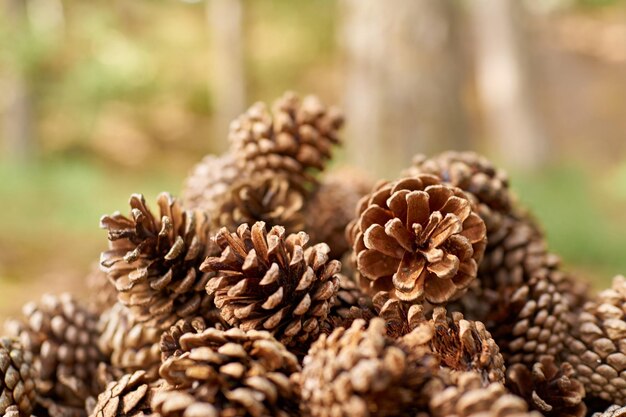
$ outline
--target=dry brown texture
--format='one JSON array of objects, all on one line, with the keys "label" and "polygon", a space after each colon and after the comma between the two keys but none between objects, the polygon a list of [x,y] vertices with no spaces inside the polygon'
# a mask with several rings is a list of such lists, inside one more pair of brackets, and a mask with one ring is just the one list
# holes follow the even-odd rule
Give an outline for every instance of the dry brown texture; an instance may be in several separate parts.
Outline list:
[{"label": "dry brown texture", "polygon": [[358,218],[348,226],[347,233],[352,242],[361,284],[374,294],[380,291],[390,291],[394,298],[413,303],[425,300],[434,304],[443,303],[462,294],[476,277],[479,262],[482,258],[486,244],[485,225],[479,216],[473,212],[474,206],[465,193],[459,189],[442,183],[436,176],[421,175],[413,178],[406,178],[390,183],[383,182],[371,193],[361,200],[358,210]]},{"label": "dry brown texture", "polygon": [[261,329],[268,330],[280,341],[289,346],[305,349],[318,336],[321,325],[326,318],[338,289],[338,273],[342,264],[328,257],[329,248],[325,243],[307,247],[308,236],[302,232],[296,234],[286,235],[284,228],[276,226],[266,233],[264,222],[257,222],[250,228],[244,224],[233,234],[224,228],[216,235],[216,241],[222,250],[222,257],[209,257],[202,266],[202,271],[217,273],[208,283],[207,292],[215,297],[215,303],[225,321],[244,330]]},{"label": "dry brown texture", "polygon": [[582,417],[586,415],[587,409],[583,401],[585,394],[584,386],[575,378],[573,367],[566,362],[557,367],[554,357],[545,356],[532,366],[532,371],[522,364],[513,364],[507,371],[507,385],[513,393],[525,399],[531,408],[537,410],[547,417]]},{"label": "dry brown texture", "polygon": [[123,375],[119,380],[111,382],[106,388],[98,397],[94,410],[90,414],[91,417],[140,417],[153,415],[150,406],[150,401],[158,389],[158,383],[151,383],[151,381],[144,371],[136,371],[132,373]]},{"label": "dry brown texture", "polygon": [[339,275],[339,289],[329,312],[323,331],[328,334],[338,327],[342,327],[346,328],[350,327],[353,321],[357,319],[363,319],[368,322],[371,318],[378,316],[375,310],[370,297],[362,291],[362,289],[354,282],[344,275]]},{"label": "dry brown texture", "polygon": [[414,339],[406,339],[403,344],[397,344],[385,334],[385,325],[383,319],[375,318],[370,321],[367,329],[365,320],[355,320],[349,329],[337,328],[329,335],[323,334],[312,346],[303,363],[303,369],[299,379],[302,399],[301,406],[303,412],[314,417],[371,416],[383,417],[388,416],[409,415],[420,407],[420,389],[436,369],[438,364],[423,344],[423,339],[430,335],[415,335]]},{"label": "dry brown texture", "polygon": [[614,404],[626,405],[626,280],[621,276],[616,276],[613,281],[612,288],[602,292],[593,300],[586,303],[575,324],[572,328],[572,334],[569,338],[566,345],[568,349],[566,358],[574,367],[577,373],[577,378],[584,384],[587,396],[592,398],[596,397]]},{"label": "dry brown texture", "polygon": [[210,275],[200,272],[199,266],[210,249],[209,223],[207,216],[199,211],[185,211],[179,202],[164,192],[158,198],[159,215],[155,215],[150,211],[142,195],[132,195],[130,201],[131,213],[129,218],[118,213],[101,218],[101,227],[107,229],[110,249],[101,254],[101,264],[118,290],[119,301],[130,309],[134,319],[165,330],[179,318],[189,317],[203,311],[210,311],[213,301],[204,289]]},{"label": "dry brown texture", "polygon": [[165,417],[193,416],[197,415],[212,416],[293,416],[298,406],[297,393],[289,380],[290,376],[300,369],[297,358],[265,331],[233,329],[223,331],[208,327],[205,331],[185,333],[179,337],[179,350],[166,359],[160,368],[160,374],[168,383],[164,392],[156,395],[152,403],[154,410]]},{"label": "dry brown texture", "polygon": [[18,338],[25,349],[32,353],[34,367],[37,373],[36,384],[37,392],[61,405],[81,407],[88,396],[97,394],[99,389],[96,378],[98,364],[106,358],[97,347],[98,332],[96,316],[78,303],[67,293],[60,296],[44,295],[39,303],[29,303],[23,307],[24,321],[12,321],[7,324],[7,333]]},{"label": "dry brown texture", "polygon": [[[32,365],[32,356],[30,352],[24,350],[20,343],[16,340],[5,338],[0,338],[0,415],[8,415],[12,413],[16,415],[27,416],[32,412],[35,402],[35,379],[36,375]],[[8,409],[13,406],[11,410]]]},{"label": "dry brown texture", "polygon": [[618,405],[612,405],[603,412],[598,412],[593,414],[592,417],[626,417],[626,407],[622,407]]},{"label": "dry brown texture", "polygon": [[211,319],[206,320],[202,317],[197,317],[185,319],[181,319],[161,335],[160,343],[161,361],[164,361],[172,356],[182,354],[182,350],[180,342],[180,338],[186,334],[195,334],[203,332],[208,327],[212,327],[220,331],[223,331],[231,327],[222,320],[217,309],[216,309],[212,315]]},{"label": "dry brown texture", "polygon": [[106,273],[100,269],[97,263],[91,266],[92,267],[86,279],[89,298],[89,307],[94,311],[101,314],[112,307],[117,301],[117,292],[112,282],[110,282]]}]

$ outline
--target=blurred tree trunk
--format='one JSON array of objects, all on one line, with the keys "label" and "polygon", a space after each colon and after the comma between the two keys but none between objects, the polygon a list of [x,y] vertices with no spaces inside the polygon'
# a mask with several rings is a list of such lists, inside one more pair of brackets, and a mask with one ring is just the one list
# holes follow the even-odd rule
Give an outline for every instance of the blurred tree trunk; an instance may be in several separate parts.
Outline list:
[{"label": "blurred tree trunk", "polygon": [[342,26],[340,34],[346,56],[345,93],[345,106],[347,121],[347,136],[351,140],[349,154],[355,163],[385,175],[396,175],[400,168],[408,164],[413,154],[420,152],[429,154],[448,148],[468,148],[469,142],[461,96],[463,65],[462,52],[456,34],[457,8],[452,0],[401,0],[391,1],[369,0],[342,0]]},{"label": "blurred tree trunk", "polygon": [[545,162],[547,154],[547,140],[531,99],[533,88],[528,71],[529,58],[523,43],[519,19],[523,16],[520,3],[516,0],[468,0],[467,4],[469,9],[475,35],[477,88],[483,106],[487,135],[499,155],[508,166],[520,169],[535,169]]},{"label": "blurred tree trunk", "polygon": [[[27,76],[23,72],[19,62],[13,62],[7,70],[4,82],[6,86],[5,94],[6,104],[4,111],[4,117],[3,130],[7,155],[12,161],[25,162],[31,159],[34,155],[36,147],[33,131],[33,97]],[[3,5],[6,12],[6,20],[10,25],[9,29],[15,36],[26,30],[26,0],[5,0]]]},{"label": "blurred tree trunk", "polygon": [[213,97],[214,109],[215,143],[224,145],[230,122],[245,109],[246,99],[245,64],[244,59],[243,4],[241,0],[208,0],[207,15],[207,20],[210,30],[212,42],[212,64],[214,72],[214,77],[211,81],[211,90]]}]

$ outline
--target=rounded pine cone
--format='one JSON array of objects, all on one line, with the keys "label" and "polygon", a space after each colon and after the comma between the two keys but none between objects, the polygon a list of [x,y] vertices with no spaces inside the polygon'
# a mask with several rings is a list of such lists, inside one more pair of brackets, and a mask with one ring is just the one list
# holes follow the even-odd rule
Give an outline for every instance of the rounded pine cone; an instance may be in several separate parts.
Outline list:
[{"label": "rounded pine cone", "polygon": [[240,172],[236,165],[234,156],[229,152],[220,156],[210,155],[205,156],[193,169],[185,181],[183,188],[182,198],[184,205],[187,209],[198,209],[207,212],[211,217],[215,216],[224,197],[229,191],[233,183],[238,179]]},{"label": "rounded pine cone", "polygon": [[29,303],[24,306],[25,321],[12,321],[7,323],[7,331],[10,335],[18,338],[25,349],[33,354],[33,364],[36,371],[36,387],[39,394],[55,401],[60,405],[82,407],[87,397],[91,395],[97,395],[99,388],[96,377],[98,364],[106,358],[97,348],[98,333],[96,316],[76,302],[68,293],[60,296],[45,295],[39,303]]},{"label": "rounded pine cone", "polygon": [[[391,291],[394,298],[413,303],[425,300],[434,304],[440,304],[460,295],[476,277],[479,262],[482,258],[486,243],[485,224],[473,210],[474,206],[465,193],[459,189],[442,183],[436,176],[422,175],[412,178],[404,178],[391,183],[383,182],[372,193],[361,200],[358,210],[358,218],[347,227],[349,237],[352,242],[361,284],[367,286],[369,291],[374,294],[379,291]],[[362,282],[364,277],[369,283]]]},{"label": "rounded pine cone", "polygon": [[24,349],[18,341],[7,338],[0,338],[0,415],[7,415],[14,413],[15,417],[24,416],[29,416],[34,407],[35,399],[35,381],[36,375],[32,365],[32,356],[30,351]]},{"label": "rounded pine cone", "polygon": [[577,319],[577,323],[572,326],[572,334],[568,339],[566,345],[568,349],[566,360],[573,365],[577,373],[577,379],[583,383],[588,398],[599,398],[613,404],[626,405],[626,360],[624,340],[626,339],[626,279],[622,276],[616,276],[613,281],[612,288],[599,293],[595,300],[587,302]]},{"label": "rounded pine cone", "polygon": [[158,390],[158,383],[151,383],[151,378],[143,371],[139,370],[132,373],[123,375],[119,380],[109,383],[104,391],[99,395],[94,409],[90,414],[91,417],[133,417],[154,416],[150,404],[151,399]]},{"label": "rounded pine cone", "polygon": [[158,197],[159,215],[155,216],[149,209],[142,195],[132,195],[130,200],[131,214],[129,218],[118,213],[101,218],[101,227],[107,229],[110,249],[101,254],[101,265],[115,285],[120,303],[130,308],[135,320],[163,329],[169,328],[177,319],[192,316],[198,312],[212,309],[212,300],[204,289],[210,276],[199,271],[199,267],[210,248],[209,224],[207,216],[199,211],[185,211],[178,201],[165,192]]},{"label": "rounded pine cone", "polygon": [[208,282],[207,292],[215,297],[215,303],[225,321],[244,330],[261,329],[270,331],[278,340],[287,345],[301,348],[315,339],[319,333],[321,324],[326,318],[338,289],[338,273],[341,267],[340,261],[329,260],[327,244],[319,244],[306,248],[308,236],[303,232],[286,236],[284,228],[276,226],[266,233],[264,222],[257,222],[250,228],[244,223],[232,234],[224,228],[217,234],[215,240],[222,250],[221,257],[208,257],[200,269],[217,274]]},{"label": "rounded pine cone", "polygon": [[372,416],[380,417],[402,415],[411,415],[420,405],[419,391],[437,368],[437,362],[433,357],[428,355],[428,349],[415,345],[401,345],[386,336],[384,320],[377,318],[373,318],[366,329],[366,321],[359,319],[354,321],[348,329],[337,328],[329,335],[323,334],[312,346],[303,363],[303,369],[299,379],[301,392],[301,408],[304,413],[313,417]]},{"label": "rounded pine cone", "polygon": [[152,403],[155,411],[164,417],[179,417],[196,415],[211,416],[269,416],[286,417],[294,414],[298,406],[297,394],[290,382],[290,376],[300,369],[297,358],[267,332],[254,330],[246,331],[235,328],[223,331],[211,327],[199,332],[195,331],[182,334],[179,339],[179,350],[165,360],[160,369],[160,374],[167,382],[164,392],[156,394]]},{"label": "rounded pine cone", "polygon": [[553,357],[545,356],[533,365],[532,370],[522,364],[513,364],[507,371],[507,385],[513,393],[525,399],[532,409],[536,410],[548,417],[582,417],[586,415],[587,409],[583,400],[585,393],[584,387],[574,376],[574,371],[570,363],[565,362],[561,364],[560,368],[556,365]]},{"label": "rounded pine cone", "polygon": [[208,320],[209,326],[203,317],[197,317],[180,320],[161,335],[160,345],[161,357],[162,362],[175,355],[178,356],[183,353],[180,342],[180,338],[184,335],[189,333],[194,334],[201,333],[210,326],[220,331],[224,331],[230,327],[222,320],[217,309],[214,312],[212,320]]}]

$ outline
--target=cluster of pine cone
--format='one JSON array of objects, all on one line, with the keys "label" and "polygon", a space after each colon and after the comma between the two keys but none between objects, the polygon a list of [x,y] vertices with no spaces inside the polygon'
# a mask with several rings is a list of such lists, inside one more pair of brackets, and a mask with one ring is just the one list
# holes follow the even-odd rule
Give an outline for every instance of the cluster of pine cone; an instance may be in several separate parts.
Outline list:
[{"label": "cluster of pine cone", "polygon": [[0,416],[81,416],[236,417],[240,416],[391,417],[626,416],[626,343],[626,279],[617,276],[612,288],[594,296],[562,269],[558,257],[548,251],[539,227],[512,197],[506,174],[473,152],[447,152],[431,158],[420,156],[395,180],[371,184],[361,172],[343,171],[321,175],[340,141],[337,134],[343,122],[340,112],[311,96],[302,99],[288,92],[270,108],[257,103],[231,124],[229,153],[206,157],[189,175],[180,201],[164,192],[151,210],[141,194],[130,196],[130,214],[113,213],[100,219],[110,242],[88,279],[92,299],[84,304],[68,295],[45,297],[24,307],[22,319],[8,321],[0,346]]}]

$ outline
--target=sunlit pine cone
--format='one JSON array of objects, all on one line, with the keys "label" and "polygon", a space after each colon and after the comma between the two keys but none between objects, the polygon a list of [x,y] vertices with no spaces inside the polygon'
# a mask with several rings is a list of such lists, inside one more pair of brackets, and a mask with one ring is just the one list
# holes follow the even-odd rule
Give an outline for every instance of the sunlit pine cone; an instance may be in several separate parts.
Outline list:
[{"label": "sunlit pine cone", "polygon": [[182,198],[184,205],[187,209],[197,209],[205,211],[212,217],[217,213],[222,200],[229,191],[233,183],[237,180],[240,175],[240,171],[236,166],[235,159],[232,154],[227,153],[220,156],[210,155],[205,156],[202,161],[196,164],[186,179],[183,187]]},{"label": "sunlit pine cone", "polygon": [[199,333],[193,332],[182,334],[179,339],[180,350],[164,361],[160,369],[160,374],[168,383],[165,392],[155,395],[152,404],[155,411],[164,417],[181,417],[194,415],[215,416],[270,416],[285,417],[294,415],[298,407],[297,393],[290,381],[290,375],[300,370],[297,358],[267,332],[254,330],[246,331],[234,328],[224,331],[208,328]]},{"label": "sunlit pine cone", "polygon": [[117,301],[117,291],[113,283],[109,281],[107,274],[99,268],[98,264],[92,266],[91,270],[86,279],[89,298],[89,307],[95,312],[102,313],[111,308]]},{"label": "sunlit pine cone", "polygon": [[476,277],[478,266],[486,246],[485,225],[479,216],[473,212],[474,205],[460,189],[443,184],[436,176],[422,175],[418,177],[400,179],[391,183],[383,182],[370,194],[364,197],[359,204],[357,219],[347,227],[348,236],[352,242],[361,284],[367,287],[371,294],[387,290],[396,298],[409,303],[417,303],[425,300],[434,304],[441,304],[463,293]]},{"label": "sunlit pine cone", "polygon": [[303,369],[299,379],[301,387],[301,408],[304,414],[314,417],[343,417],[376,416],[380,417],[404,415],[410,415],[418,409],[421,404],[419,394],[422,387],[437,369],[438,363],[428,352],[420,339],[421,345],[401,345],[386,336],[384,320],[376,318],[370,321],[368,326],[364,320],[355,320],[349,328],[337,328],[329,335],[323,334],[312,346],[303,363]]},{"label": "sunlit pine cone", "polygon": [[624,407],[617,405],[611,405],[611,406],[607,408],[604,412],[598,412],[593,414],[592,417],[626,417],[626,407]]},{"label": "sunlit pine cone", "polygon": [[79,304],[67,293],[60,296],[44,295],[39,303],[28,303],[23,307],[24,321],[9,321],[6,327],[8,334],[19,339],[23,347],[33,355],[33,365],[36,372],[36,388],[39,395],[48,398],[62,406],[82,407],[86,398],[91,395],[97,395],[99,388],[96,380],[97,364],[106,359],[97,346],[98,333],[97,328],[97,317]]},{"label": "sunlit pine cone", "polygon": [[564,362],[558,368],[553,357],[545,356],[530,369],[524,364],[514,364],[507,369],[507,387],[515,394],[525,399],[531,408],[540,412],[547,417],[582,417],[586,415],[587,409],[584,402],[585,392],[583,385],[576,379],[571,364]]},{"label": "sunlit pine cone", "polygon": [[598,398],[617,405],[626,405],[626,325],[626,279],[622,276],[618,276],[613,279],[612,288],[599,293],[595,299],[586,303],[576,322],[572,327],[572,333],[565,345],[567,349],[566,360],[573,365],[577,373],[577,379],[583,383],[587,394],[587,398]]},{"label": "sunlit pine cone", "polygon": [[101,254],[101,264],[117,288],[119,301],[128,307],[136,320],[150,326],[157,326],[163,329],[167,328],[179,318],[189,317],[212,308],[212,299],[204,290],[210,274],[200,272],[199,267],[210,248],[209,224],[207,216],[199,211],[185,211],[179,202],[167,193],[162,193],[157,200],[159,214],[155,215],[148,208],[142,195],[133,194],[130,199],[131,213],[129,218],[118,212],[101,218],[101,227],[107,230],[110,249]]},{"label": "sunlit pine cone", "polygon": [[303,209],[307,192],[295,184],[291,184],[286,175],[276,174],[273,175],[257,175],[249,177],[244,177],[234,182],[228,192],[223,196],[213,219],[213,224],[216,228],[223,227],[234,230],[240,225],[245,223],[251,226],[257,221],[264,221],[268,227],[279,226],[284,226],[288,233],[293,233],[304,229],[304,220]]},{"label": "sunlit pine cone", "polygon": [[30,351],[24,349],[18,341],[8,338],[0,338],[0,415],[8,415],[14,413],[15,417],[24,416],[29,416],[33,410],[35,402],[35,381],[36,375],[32,363],[32,355]]},{"label": "sunlit pine cone", "polygon": [[207,292],[215,297],[215,303],[225,321],[244,330],[259,329],[268,330],[282,343],[304,349],[317,337],[322,323],[326,318],[338,289],[338,274],[341,267],[340,262],[328,258],[329,247],[325,244],[318,244],[307,248],[308,236],[303,232],[287,235],[283,227],[276,226],[266,233],[264,222],[257,222],[250,229],[247,224],[241,225],[234,234],[223,228],[216,236],[216,241],[222,250],[221,257],[208,257],[200,269],[217,274],[208,282]]},{"label": "sunlit pine cone", "polygon": [[307,223],[305,231],[309,232],[312,242],[326,242],[331,249],[330,255],[335,259],[340,259],[351,247],[346,238],[345,229],[349,222],[355,218],[357,206],[360,199],[372,189],[373,183],[367,180],[364,174],[344,169],[326,175],[322,180],[319,187],[314,191],[307,204],[304,217]]},{"label": "sunlit pine cone", "polygon": [[159,416],[152,413],[150,402],[155,393],[158,392],[160,384],[152,382],[152,379],[146,375],[144,371],[139,370],[132,373],[123,375],[119,380],[109,383],[104,391],[99,395],[94,409],[90,414],[91,417],[137,417]]}]

